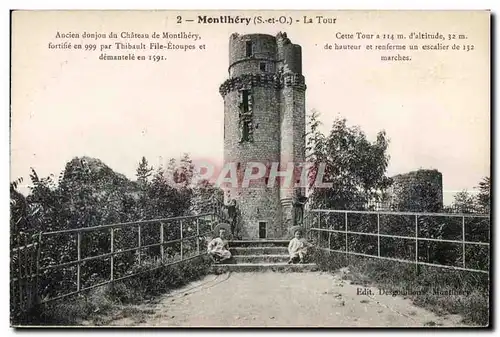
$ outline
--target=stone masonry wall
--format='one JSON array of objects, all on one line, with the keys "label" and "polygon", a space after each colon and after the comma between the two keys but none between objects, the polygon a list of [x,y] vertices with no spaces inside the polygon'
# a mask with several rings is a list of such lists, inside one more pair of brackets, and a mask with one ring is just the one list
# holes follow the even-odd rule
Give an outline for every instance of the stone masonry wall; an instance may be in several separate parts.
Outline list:
[{"label": "stone masonry wall", "polygon": [[[241,35],[233,34],[230,39],[229,64],[229,78],[220,86],[220,92],[224,99],[224,163],[235,163],[240,171],[240,185],[247,162],[255,161],[269,166],[274,162],[279,162],[286,157],[295,162],[303,162],[305,155],[305,83],[301,71],[301,47],[294,45],[280,34],[276,37],[262,34]],[[241,214],[243,238],[254,239],[259,238],[259,222],[267,222],[267,238],[282,238],[286,233],[287,229],[283,219],[282,198],[291,200],[296,190],[286,192],[281,190],[277,183],[271,188],[266,186],[267,181],[264,177],[257,182],[252,181],[250,188],[225,188],[225,200],[236,199]],[[240,142],[239,115],[240,90],[250,90],[253,98],[252,105],[253,140]],[[247,41],[252,42],[252,56],[247,55]],[[293,214],[289,201],[286,213]]]},{"label": "stone masonry wall", "polygon": [[438,212],[442,210],[443,206],[443,195],[442,174],[436,170],[419,170],[399,175],[392,177],[393,183],[389,191],[391,202],[391,208],[396,211],[429,212]]}]

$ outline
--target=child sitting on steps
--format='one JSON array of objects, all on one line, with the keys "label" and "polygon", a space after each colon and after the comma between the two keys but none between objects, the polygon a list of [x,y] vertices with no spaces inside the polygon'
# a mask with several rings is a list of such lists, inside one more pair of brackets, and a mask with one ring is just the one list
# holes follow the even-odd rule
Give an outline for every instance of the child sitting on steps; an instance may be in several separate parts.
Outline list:
[{"label": "child sitting on steps", "polygon": [[294,238],[290,242],[288,247],[288,251],[290,256],[290,261],[289,259],[288,264],[297,263],[297,262],[301,263],[305,263],[305,258],[307,255],[307,249],[310,245],[306,240],[302,238],[302,229],[298,229],[294,231]]}]

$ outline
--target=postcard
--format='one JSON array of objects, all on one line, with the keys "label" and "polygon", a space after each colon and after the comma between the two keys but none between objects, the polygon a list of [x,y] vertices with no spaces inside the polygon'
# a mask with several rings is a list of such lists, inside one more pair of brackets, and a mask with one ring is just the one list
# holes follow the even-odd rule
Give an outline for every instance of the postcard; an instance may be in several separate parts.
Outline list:
[{"label": "postcard", "polygon": [[490,271],[491,15],[490,11],[232,10],[107,10],[81,11],[17,10],[11,12],[10,313],[13,327],[327,327],[331,328],[464,327],[490,327]]}]

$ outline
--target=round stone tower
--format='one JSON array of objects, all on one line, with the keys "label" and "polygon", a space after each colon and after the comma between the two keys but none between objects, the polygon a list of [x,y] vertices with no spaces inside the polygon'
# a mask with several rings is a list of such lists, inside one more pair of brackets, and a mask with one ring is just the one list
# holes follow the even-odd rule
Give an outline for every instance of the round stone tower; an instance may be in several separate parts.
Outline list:
[{"label": "round stone tower", "polygon": [[438,171],[434,169],[422,169],[398,175],[392,177],[393,181],[389,194],[391,199],[391,206],[394,210],[399,211],[426,212],[441,212],[443,208],[443,193],[442,174]]},{"label": "round stone tower", "polygon": [[[241,235],[246,239],[269,238],[283,238],[288,227],[294,224],[293,200],[299,189],[281,185],[277,179],[275,183],[269,181],[270,168],[274,165],[280,164],[279,172],[284,171],[288,163],[304,162],[305,152],[305,87],[304,78],[301,73],[301,47],[291,43],[283,32],[275,36],[260,34],[241,35],[231,34],[229,45],[229,78],[220,86],[220,92],[224,100],[224,165],[235,165],[238,175],[238,186],[225,187],[225,202],[235,199],[241,214]],[[258,180],[252,180],[249,186],[242,186],[245,170],[252,161],[267,168],[266,175]],[[292,182],[297,182],[298,176]]]}]

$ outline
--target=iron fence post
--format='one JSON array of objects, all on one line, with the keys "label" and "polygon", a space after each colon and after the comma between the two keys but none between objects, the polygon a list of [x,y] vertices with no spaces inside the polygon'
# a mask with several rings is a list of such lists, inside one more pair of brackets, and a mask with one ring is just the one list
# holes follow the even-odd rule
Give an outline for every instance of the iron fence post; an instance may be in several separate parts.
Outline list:
[{"label": "iron fence post", "polygon": [[29,309],[30,303],[30,283],[31,285],[28,265],[29,261],[28,250],[28,238],[26,234],[24,237],[24,265],[25,283],[26,301],[26,305],[27,309]]},{"label": "iron fence post", "polygon": [[21,269],[22,271],[21,256],[21,252],[20,254],[21,246],[21,234],[20,232],[17,236],[17,248],[18,268],[17,272],[18,280],[19,301],[19,306],[23,311],[23,303],[22,276]]},{"label": "iron fence post", "polygon": [[310,215],[309,211],[305,214],[304,221],[306,229],[306,237],[309,241],[310,240],[312,239],[311,234],[311,224]]},{"label": "iron fence post", "polygon": [[415,214],[415,270],[417,274],[418,272],[418,216],[419,215]]},{"label": "iron fence post", "polygon": [[77,291],[80,291],[81,287],[80,283],[81,271],[81,234],[80,230],[77,234]]},{"label": "iron fence post", "polygon": [[462,254],[463,264],[463,268],[466,268],[466,260],[465,243],[465,216],[462,216]]},{"label": "iron fence post", "polygon": [[114,279],[114,228],[112,228],[114,227],[110,228],[110,254],[111,252],[110,261],[110,280],[113,281]]},{"label": "iron fence post", "polygon": [[42,239],[42,232],[40,232],[38,238],[38,243],[36,261],[36,300],[37,304],[41,302],[40,285],[40,261],[41,257]]},{"label": "iron fence post", "polygon": [[164,262],[164,224],[162,221],[160,224],[160,247],[161,261]]},{"label": "iron fence post", "polygon": [[[331,249],[331,241],[332,233],[333,232],[329,231],[328,234],[328,249]],[[331,216],[328,217],[328,222],[330,222],[331,218]],[[328,228],[330,230],[330,227],[329,225]]]},{"label": "iron fence post", "polygon": [[318,213],[318,221],[317,225],[318,231],[318,247],[321,247],[321,230],[320,232],[321,226],[321,213],[318,212],[317,215]]},{"label": "iron fence post", "polygon": [[378,250],[378,254],[379,258],[381,256],[380,253],[381,253],[380,250],[380,215],[381,214],[377,213],[377,240]]},{"label": "iron fence post", "polygon": [[31,240],[30,241],[33,249],[30,250],[29,259],[30,260],[29,267],[30,292],[29,295],[29,308],[33,307],[34,301],[36,297],[37,288],[36,287],[36,280],[33,269],[34,269],[36,262],[36,249],[37,245],[35,240],[36,240],[34,236],[31,236]]},{"label": "iron fence post", "polygon": [[196,221],[197,240],[197,255],[201,254],[200,253],[200,233],[199,222],[199,218],[197,218]]},{"label": "iron fence post", "polygon": [[347,263],[348,255],[348,214],[349,213],[345,212],[345,251],[346,261]]},{"label": "iron fence post", "polygon": [[180,220],[180,260],[183,260],[183,222],[184,221]]},{"label": "iron fence post", "polygon": [[140,266],[141,264],[141,226],[139,223],[138,228],[138,262]]},{"label": "iron fence post", "polygon": [[31,300],[32,284],[33,284],[28,264],[31,264],[28,251],[28,236],[27,234],[24,238],[24,274],[26,278],[26,306],[28,310],[31,306]]}]

